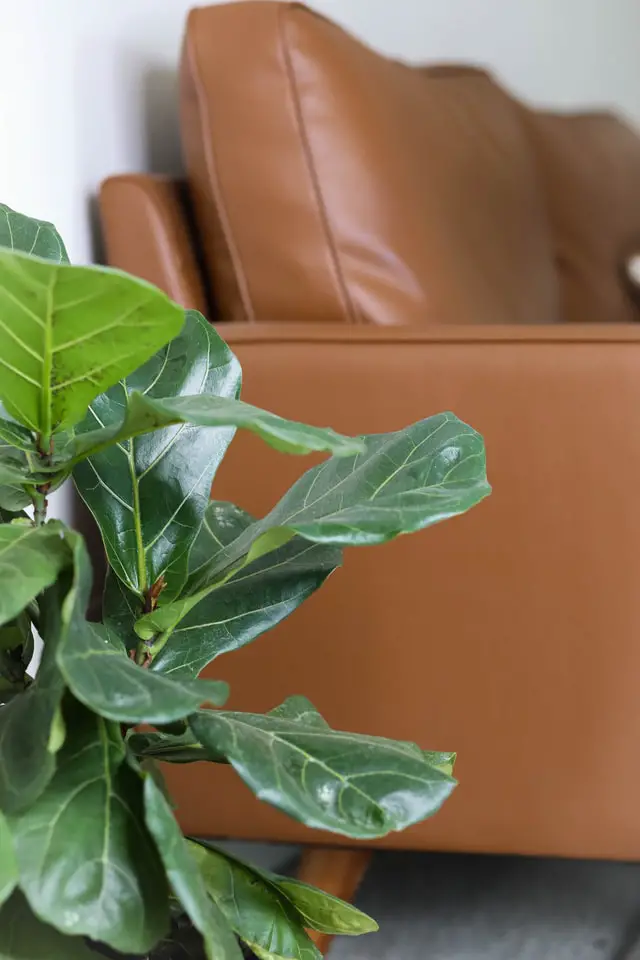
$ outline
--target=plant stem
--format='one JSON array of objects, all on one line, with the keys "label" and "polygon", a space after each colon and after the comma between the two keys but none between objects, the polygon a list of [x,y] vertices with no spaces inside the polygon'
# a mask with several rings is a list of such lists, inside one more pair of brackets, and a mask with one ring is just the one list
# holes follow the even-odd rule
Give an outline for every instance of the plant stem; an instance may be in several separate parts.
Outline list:
[{"label": "plant stem", "polygon": [[42,488],[36,488],[32,497],[34,508],[34,522],[36,526],[40,526],[46,523],[48,502],[45,491],[44,493]]}]

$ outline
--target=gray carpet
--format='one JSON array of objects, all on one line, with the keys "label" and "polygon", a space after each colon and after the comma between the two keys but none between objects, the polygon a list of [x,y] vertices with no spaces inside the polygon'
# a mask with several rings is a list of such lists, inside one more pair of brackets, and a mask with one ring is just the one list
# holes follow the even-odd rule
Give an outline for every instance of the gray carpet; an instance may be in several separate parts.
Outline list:
[{"label": "gray carpet", "polygon": [[[378,853],[358,895],[356,904],[379,920],[379,934],[357,939],[339,939],[331,951],[330,960],[640,960],[640,924],[640,865],[470,856]],[[292,862],[292,848],[233,845],[240,855],[278,869]]]}]

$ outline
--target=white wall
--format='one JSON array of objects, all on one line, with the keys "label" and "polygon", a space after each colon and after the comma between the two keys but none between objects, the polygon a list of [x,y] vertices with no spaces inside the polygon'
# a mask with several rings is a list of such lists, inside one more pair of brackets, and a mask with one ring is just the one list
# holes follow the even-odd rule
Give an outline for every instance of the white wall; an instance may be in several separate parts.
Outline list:
[{"label": "white wall", "polygon": [[[184,19],[190,0],[0,0],[0,134],[0,199],[25,212],[54,220],[64,236],[73,260],[88,261],[92,255],[89,202],[102,178],[115,171],[152,169],[168,173],[179,169],[175,82],[175,71]],[[359,33],[366,40],[390,54],[416,60],[439,59],[469,60],[489,64],[518,94],[540,104],[563,106],[597,104],[619,108],[640,123],[640,0],[314,0],[315,7]]]}]

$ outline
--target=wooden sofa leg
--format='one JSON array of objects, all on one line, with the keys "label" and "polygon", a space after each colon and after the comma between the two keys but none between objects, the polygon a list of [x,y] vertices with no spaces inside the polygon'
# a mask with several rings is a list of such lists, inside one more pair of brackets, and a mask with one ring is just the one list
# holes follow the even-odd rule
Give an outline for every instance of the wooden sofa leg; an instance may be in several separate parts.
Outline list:
[{"label": "wooden sofa leg", "polygon": [[[347,849],[310,847],[303,850],[297,876],[301,881],[317,887],[337,897],[350,902],[354,897],[368,867],[373,854],[370,849]],[[326,953],[333,938],[329,935],[312,931],[308,932],[322,954]]]}]

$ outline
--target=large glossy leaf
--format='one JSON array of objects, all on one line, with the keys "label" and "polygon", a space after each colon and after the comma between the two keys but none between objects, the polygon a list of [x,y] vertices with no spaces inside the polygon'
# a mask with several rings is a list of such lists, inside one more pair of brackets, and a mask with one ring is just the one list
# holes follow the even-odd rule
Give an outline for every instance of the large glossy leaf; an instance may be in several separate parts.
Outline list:
[{"label": "large glossy leaf", "polygon": [[144,282],[107,268],[74,266],[53,263],[0,248],[0,369],[0,398],[11,415],[22,424],[43,437],[43,443],[48,444],[52,432],[80,421],[92,400],[119,379],[134,370],[181,329],[184,313],[160,291]]},{"label": "large glossy leaf", "polygon": [[208,960],[241,960],[242,955],[227,919],[214,900],[210,899],[197,864],[165,798],[151,777],[146,777],[144,791],[146,824],[154,839],[173,891],[197,929],[202,934]]},{"label": "large glossy leaf", "polygon": [[0,204],[0,247],[5,247],[12,250],[34,255],[56,263],[68,263],[68,256],[62,239],[52,223],[23,215],[4,204]]},{"label": "large glossy leaf", "polygon": [[189,847],[198,865],[209,895],[218,906],[238,936],[259,956],[267,956],[276,960],[321,960],[321,955],[306,933],[298,914],[291,904],[266,877],[245,864],[215,849],[192,842]]},{"label": "large glossy leaf", "polygon": [[[75,484],[99,524],[111,566],[130,591],[139,597],[162,577],[166,582],[164,597],[171,597],[181,589],[187,574],[188,554],[207,506],[212,479],[232,437],[234,428],[206,429],[185,425],[169,427],[155,434],[121,441],[78,465],[74,472]],[[201,314],[188,310],[181,334],[125,381],[94,400],[84,421],[77,428],[77,444],[84,444],[96,432],[117,431],[135,391],[147,398],[204,393],[233,399],[239,394],[241,375],[237,360]]]},{"label": "large glossy leaf", "polygon": [[91,587],[90,565],[82,537],[68,530],[65,537],[69,552],[68,566],[40,600],[40,625],[44,646],[41,663],[35,680],[28,689],[0,709],[0,808],[8,812],[27,807],[39,796],[49,782],[55,770],[55,756],[64,738],[64,729],[60,717],[60,705],[64,690],[64,680],[57,664],[57,649],[75,617],[84,614],[88,603]]},{"label": "large glossy leaf", "polygon": [[426,419],[398,432],[365,437],[366,452],[353,458],[331,459],[305,473],[267,516],[248,527],[233,542],[214,552],[208,560],[191,573],[185,597],[142,618],[137,629],[141,637],[170,631],[206,596],[249,563],[281,546],[296,535],[312,542],[351,546],[381,543],[463,513],[488,495],[490,489],[486,477],[484,445],[481,436],[453,415],[446,413]]},{"label": "large glossy leaf", "polygon": [[204,875],[216,883],[216,887],[223,890],[229,885],[229,877],[250,877],[252,886],[262,888],[267,887],[272,900],[275,896],[278,902],[289,901],[285,905],[286,916],[292,917],[291,907],[297,915],[296,925],[332,935],[356,936],[377,931],[379,926],[373,919],[352,905],[324,891],[293,878],[279,875],[247,863],[205,840],[190,841],[197,859],[202,863]]},{"label": "large glossy leaf", "polygon": [[[234,578],[203,600],[184,618],[152,665],[152,670],[182,676],[195,677],[209,663],[222,654],[237,650],[286,618],[325,581],[341,562],[342,554],[339,548],[308,543],[300,538],[294,538],[289,544],[249,565]],[[239,536],[254,520],[232,504],[212,502],[207,509],[202,529],[194,545],[191,560],[196,566]]]},{"label": "large glossy leaf", "polygon": [[107,628],[100,624],[93,624],[78,616],[73,621],[58,649],[58,663],[67,684],[78,699],[101,716],[118,722],[164,724],[184,718],[205,702],[222,706],[228,695],[228,684],[217,681],[172,679],[139,666],[130,659],[123,643]]},{"label": "large glossy leaf", "polygon": [[18,873],[13,844],[8,824],[1,810],[0,813],[0,906],[7,900],[12,893],[18,881]]},{"label": "large glossy leaf", "polygon": [[70,562],[69,548],[63,537],[63,526],[55,521],[40,527],[17,524],[0,524],[0,580],[2,587],[0,594],[0,625],[13,619],[41,592],[55,582],[61,569]]},{"label": "large glossy leaf", "polygon": [[154,399],[139,392],[131,392],[121,424],[102,430],[96,430],[77,439],[74,459],[90,456],[114,444],[166,427],[189,424],[208,428],[243,428],[256,434],[276,449],[286,453],[305,454],[316,451],[330,452],[337,456],[349,456],[363,451],[363,443],[357,438],[345,437],[328,428],[314,427],[288,420],[235,399],[205,394]]},{"label": "large glossy leaf", "polygon": [[57,772],[41,796],[25,811],[8,818],[19,868],[21,888],[38,918],[70,936],[85,935],[123,952],[144,953],[168,930],[168,892],[163,868],[144,823],[141,779],[128,763],[119,729],[69,699],[65,714],[67,739],[59,754]]},{"label": "large glossy leaf", "polygon": [[66,937],[52,927],[44,923],[35,916],[24,896],[16,891],[8,902],[0,908],[0,960],[96,960],[96,955],[81,937]]},{"label": "large glossy leaf", "polygon": [[191,718],[190,726],[213,760],[223,755],[256,795],[309,826],[360,839],[383,837],[392,831],[400,831],[434,814],[454,789],[455,781],[430,761],[430,756],[414,745],[370,736],[333,731],[306,698],[294,697],[267,715],[203,711]]}]

